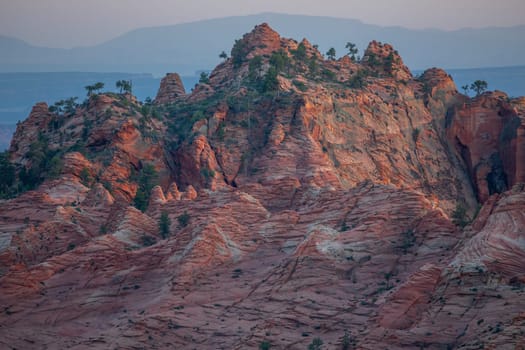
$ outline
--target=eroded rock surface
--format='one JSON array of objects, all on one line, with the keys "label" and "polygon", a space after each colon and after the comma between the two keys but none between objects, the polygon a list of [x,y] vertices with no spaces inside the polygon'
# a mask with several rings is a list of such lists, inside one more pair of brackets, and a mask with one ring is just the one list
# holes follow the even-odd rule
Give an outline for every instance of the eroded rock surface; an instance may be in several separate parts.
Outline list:
[{"label": "eroded rock surface", "polygon": [[[238,41],[231,57],[217,67],[208,79],[186,96],[177,75],[166,76],[154,104],[142,105],[129,95],[96,94],[73,112],[58,115],[39,103],[17,130],[10,152],[20,186],[37,165],[41,171],[32,190],[22,187],[16,197],[0,201],[0,347],[8,349],[132,349],[136,348],[219,349],[257,349],[264,341],[276,348],[304,349],[318,336],[328,349],[342,348],[346,331],[349,349],[519,349],[525,346],[525,215],[523,99],[510,99],[498,91],[470,99],[460,94],[448,73],[434,68],[415,79],[391,45],[371,42],[360,63],[348,57],[326,61],[310,42],[285,39],[264,23]],[[40,159],[55,158],[51,165]]]},{"label": "eroded rock surface", "polygon": [[161,84],[155,99],[155,104],[165,104],[174,102],[177,98],[185,95],[185,89],[183,85],[182,81],[180,77],[177,73],[169,73],[161,80]]}]

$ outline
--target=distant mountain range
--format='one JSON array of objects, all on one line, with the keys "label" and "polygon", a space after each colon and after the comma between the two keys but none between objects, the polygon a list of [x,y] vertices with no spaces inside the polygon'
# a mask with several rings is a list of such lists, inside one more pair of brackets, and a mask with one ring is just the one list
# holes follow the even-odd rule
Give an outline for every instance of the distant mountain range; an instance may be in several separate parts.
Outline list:
[{"label": "distant mountain range", "polygon": [[362,53],[371,39],[393,44],[411,69],[422,69],[434,66],[446,68],[467,68],[524,65],[525,61],[525,26],[447,31],[432,29],[416,30],[399,27],[384,27],[363,23],[359,20],[269,13],[255,15],[231,17],[167,26],[138,29],[96,46],[67,49],[59,49],[36,47],[17,39],[0,36],[0,72],[38,72],[73,71],[151,73],[157,76],[173,71],[192,76],[198,70],[212,69],[220,60],[218,56],[221,51],[229,52],[234,41],[256,24],[267,22],[284,36],[300,40],[306,36],[324,52],[333,46],[339,55],[343,55],[346,42],[355,42]]}]

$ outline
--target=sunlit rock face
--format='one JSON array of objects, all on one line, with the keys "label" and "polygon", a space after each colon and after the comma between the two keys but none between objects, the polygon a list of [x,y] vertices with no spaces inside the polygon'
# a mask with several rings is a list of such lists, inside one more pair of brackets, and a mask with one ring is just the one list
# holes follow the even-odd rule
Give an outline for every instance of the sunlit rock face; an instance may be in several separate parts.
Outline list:
[{"label": "sunlit rock face", "polygon": [[142,104],[130,95],[97,94],[67,113],[50,112],[46,104],[36,104],[28,118],[19,125],[8,154],[18,176],[7,198],[0,201],[0,342],[5,348],[94,348],[256,349],[267,341],[274,348],[306,349],[314,338],[321,338],[325,348],[374,349],[518,349],[524,346],[525,312],[525,191],[523,99],[511,99],[497,91],[470,99],[458,92],[449,74],[435,67],[414,78],[394,47],[372,41],[359,62],[350,58],[325,59],[310,42],[283,38],[264,23],[237,41],[230,56],[187,95],[177,74],[167,74],[153,103]]}]

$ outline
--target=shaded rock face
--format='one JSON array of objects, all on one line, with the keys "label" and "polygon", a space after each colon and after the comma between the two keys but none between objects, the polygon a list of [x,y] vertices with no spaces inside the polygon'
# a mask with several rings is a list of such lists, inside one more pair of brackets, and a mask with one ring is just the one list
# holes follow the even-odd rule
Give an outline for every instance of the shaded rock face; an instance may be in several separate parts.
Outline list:
[{"label": "shaded rock face", "polygon": [[518,183],[523,183],[525,179],[523,175],[523,145],[525,141],[523,131],[525,127],[522,115],[519,110],[520,102],[511,102],[507,95],[499,92],[485,94],[463,104],[455,112],[448,131],[450,141],[455,145],[458,152],[465,161],[476,188],[478,197],[481,202],[485,202],[493,193],[502,193]]},{"label": "shaded rock face", "polygon": [[[450,76],[440,69],[429,69],[419,78],[413,78],[391,45],[371,43],[361,62],[325,59],[304,39],[305,53],[297,53],[298,42],[282,38],[264,23],[242,38],[244,55],[238,63],[229,58],[212,72],[209,84],[201,84],[191,93],[157,99],[156,106],[143,106],[128,95],[98,94],[68,115],[55,115],[39,104],[19,127],[9,154],[19,172],[32,166],[35,140],[46,139],[49,154],[59,158],[62,166],[44,175],[44,181],[34,190],[0,202],[0,343],[7,348],[149,348],[213,349],[224,348],[257,348],[266,341],[276,348],[305,348],[318,336],[328,348],[342,348],[345,331],[352,349],[382,349],[519,348],[525,346],[525,250],[523,239],[525,197],[522,138],[525,133],[520,121],[525,107],[522,99],[510,99],[498,92],[471,99],[459,94]],[[460,202],[470,215],[478,205],[476,195],[483,203],[475,220],[463,229],[452,222],[451,213]],[[263,84],[274,65],[269,58],[277,51],[288,58],[272,84]],[[255,71],[251,60],[262,57]]]},{"label": "shaded rock face", "polygon": [[21,159],[30,149],[30,144],[38,139],[39,132],[43,129],[47,128],[48,123],[52,118],[52,113],[49,112],[47,103],[42,102],[36,104],[32,109],[27,119],[18,125],[16,130],[13,136],[9,150],[12,159],[15,160]]},{"label": "shaded rock face", "polygon": [[165,104],[174,102],[178,97],[185,95],[185,90],[182,81],[180,77],[177,73],[169,73],[161,80],[161,84],[155,99],[155,104]]}]

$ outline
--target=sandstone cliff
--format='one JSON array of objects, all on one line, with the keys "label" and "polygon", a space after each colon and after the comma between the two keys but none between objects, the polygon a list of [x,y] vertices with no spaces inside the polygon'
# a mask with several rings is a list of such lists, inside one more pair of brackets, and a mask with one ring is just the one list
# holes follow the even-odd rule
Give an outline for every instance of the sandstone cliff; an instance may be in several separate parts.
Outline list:
[{"label": "sandstone cliff", "polygon": [[325,59],[310,42],[283,38],[264,23],[234,43],[231,57],[216,67],[207,81],[186,95],[177,75],[166,75],[154,104],[143,104],[126,95],[96,94],[70,113],[51,113],[45,104],[37,104],[26,121],[20,124],[10,147],[10,158],[17,171],[15,198],[0,200],[0,344],[7,348],[112,348],[255,349],[265,341],[277,348],[305,348],[318,336],[327,348],[388,349],[520,348],[524,346],[525,312],[525,233],[524,102],[494,91],[472,99],[458,93],[453,80],[442,70],[433,68],[414,78],[392,45],[371,42],[361,61]]}]

